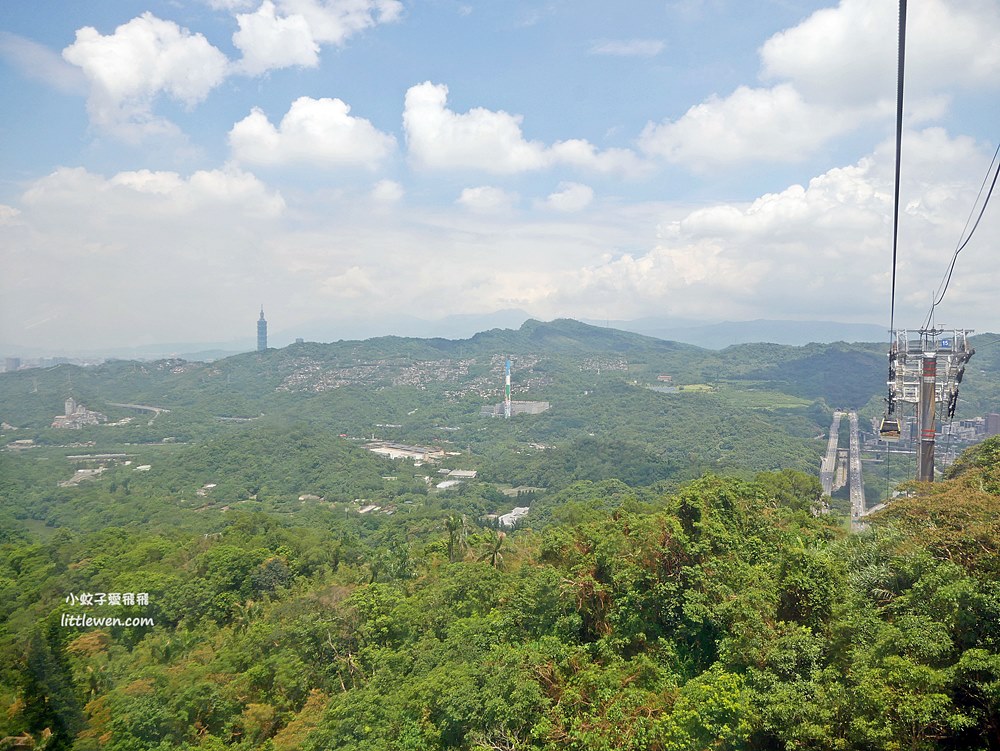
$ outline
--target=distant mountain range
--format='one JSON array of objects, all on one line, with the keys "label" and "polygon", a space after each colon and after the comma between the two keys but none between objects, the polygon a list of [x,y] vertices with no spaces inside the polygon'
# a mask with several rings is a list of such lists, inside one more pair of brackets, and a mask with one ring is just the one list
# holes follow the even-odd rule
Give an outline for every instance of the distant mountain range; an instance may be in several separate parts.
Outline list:
[{"label": "distant mountain range", "polygon": [[[829,405],[861,407],[885,388],[885,343],[814,342],[807,345],[745,343],[718,350],[570,319],[545,322],[529,319],[515,329],[496,327],[465,338],[380,336],[363,340],[345,339],[330,343],[308,342],[270,348],[264,356],[252,351],[215,359],[211,367],[204,364],[206,352],[194,352],[187,367],[161,361],[150,369],[124,359],[94,368],[53,368],[28,374],[23,370],[11,380],[1,379],[9,388],[23,389],[28,378],[55,379],[49,386],[63,390],[71,372],[73,385],[83,396],[87,382],[101,384],[105,373],[117,373],[122,383],[106,384],[87,393],[114,393],[116,401],[136,403],[160,397],[155,378],[147,383],[148,391],[130,393],[133,373],[158,374],[188,393],[178,401],[187,403],[207,398],[201,392],[211,384],[211,398],[240,393],[250,402],[282,385],[287,378],[315,379],[323,372],[344,371],[339,380],[369,384],[374,375],[359,376],[354,369],[358,362],[376,369],[387,384],[397,383],[385,373],[412,367],[421,372],[422,364],[450,361],[445,370],[462,361],[475,362],[476,375],[453,375],[459,381],[482,376],[481,370],[505,355],[536,363],[543,358],[538,377],[547,382],[554,361],[564,370],[560,381],[573,382],[586,367],[623,370],[633,379],[670,375],[677,383],[698,384],[721,382],[767,384],[765,388],[807,400],[822,398]],[[963,404],[981,413],[995,410],[1000,398],[995,374],[1000,372],[1000,349],[995,335],[983,334],[975,339],[979,352],[962,389]],[[237,409],[219,404],[216,413],[256,414],[271,408],[258,405]],[[226,379],[202,383],[204,373],[225,374]],[[320,370],[299,372],[305,362]],[[180,346],[169,353],[176,356],[186,352]],[[579,390],[582,381],[566,388]],[[705,345],[704,329],[698,342]],[[763,331],[773,330],[760,321]]]},{"label": "distant mountain range", "polygon": [[[721,349],[736,344],[764,342],[799,346],[810,343],[851,342],[879,342],[889,340],[885,327],[869,324],[857,324],[823,321],[791,321],[758,319],[753,321],[714,323],[689,319],[658,317],[646,317],[633,320],[609,320],[579,319],[591,325],[636,333],[661,339],[694,345],[709,349]],[[289,329],[276,334],[275,343],[280,347],[282,341],[290,342],[299,337],[314,341],[358,340],[387,335],[407,337],[459,339],[469,338],[477,333],[494,329],[517,329],[527,320],[537,318],[522,310],[510,309],[482,315],[470,314],[449,316],[436,320],[425,320],[409,316],[394,318],[389,321],[358,320],[339,323],[315,322],[299,327],[298,334]]]},{"label": "distant mountain range", "polygon": [[[648,317],[628,321],[583,319],[590,325],[641,334],[663,340],[695,345],[707,349],[722,349],[732,345],[758,342],[799,346],[810,343],[853,342],[880,342],[889,339],[886,331],[882,326],[824,321],[792,321],[759,319],[752,321],[711,323],[689,319],[658,317]],[[516,330],[533,317],[521,310],[509,309],[486,314],[462,314],[431,320],[405,315],[381,319],[313,320],[292,328],[278,328],[273,321],[269,342],[273,347],[284,347],[300,338],[306,341],[329,342],[344,340],[363,340],[386,335],[428,339],[468,339],[478,333],[498,329]],[[217,360],[230,355],[254,350],[256,338],[249,336],[241,339],[219,342],[178,342],[74,352],[57,352],[25,347],[0,346],[0,354],[7,356],[32,357],[50,357],[54,355],[82,358],[154,359],[164,357],[175,357],[195,361]]]},{"label": "distant mountain range", "polygon": [[751,321],[698,324],[673,323],[666,319],[647,318],[626,322],[614,322],[615,327],[663,339],[692,344],[709,349],[720,349],[737,344],[766,343],[800,346],[810,343],[855,342],[888,342],[888,332],[885,327],[871,324],[858,324],[824,321],[796,321],[759,319]]}]

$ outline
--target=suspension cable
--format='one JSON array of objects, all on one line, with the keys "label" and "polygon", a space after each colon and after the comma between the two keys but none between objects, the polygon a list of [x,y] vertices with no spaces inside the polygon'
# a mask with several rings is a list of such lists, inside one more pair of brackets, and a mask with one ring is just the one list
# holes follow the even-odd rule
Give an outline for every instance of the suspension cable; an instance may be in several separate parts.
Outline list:
[{"label": "suspension cable", "polygon": [[899,7],[898,50],[897,73],[897,95],[895,169],[893,217],[892,262],[890,312],[890,342],[894,328],[894,314],[896,287],[896,278],[898,243],[899,207],[901,162],[903,126],[904,78],[906,15],[907,4],[906,0],[900,0]]},{"label": "suspension cable", "polygon": [[[933,299],[930,310],[924,324],[924,328],[928,327],[933,318],[936,307],[942,302],[948,289],[954,270],[958,255],[968,244],[975,232],[984,214],[1000,175],[1000,166],[997,162],[1000,151],[1000,142],[998,145],[963,230],[958,244],[953,254],[944,276]],[[966,232],[985,189],[991,173],[993,173],[993,179],[980,209],[979,214],[967,236]]]},{"label": "suspension cable", "polygon": [[[903,131],[904,74],[905,64],[906,16],[907,5],[906,0],[899,0],[898,38],[896,121],[894,195],[890,308],[889,342],[891,351],[895,334],[894,322],[898,244],[899,206],[902,141]],[[889,500],[890,488],[890,468],[891,446],[887,441],[886,452],[886,499]],[[890,387],[887,409],[888,415],[894,412],[894,393]],[[891,376],[893,369],[893,364],[890,359],[889,367]]]}]

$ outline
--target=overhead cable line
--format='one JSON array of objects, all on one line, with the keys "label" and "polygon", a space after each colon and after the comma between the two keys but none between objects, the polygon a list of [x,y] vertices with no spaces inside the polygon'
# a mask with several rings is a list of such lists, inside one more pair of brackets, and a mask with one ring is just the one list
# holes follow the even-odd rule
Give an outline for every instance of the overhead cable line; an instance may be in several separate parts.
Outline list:
[{"label": "overhead cable line", "polygon": [[[907,0],[900,0],[899,5],[897,75],[896,129],[892,252],[889,338],[891,348],[895,334],[894,317],[898,242],[900,180],[903,125],[904,80]],[[891,452],[887,446],[886,459],[886,496],[888,500],[890,489],[890,458]],[[887,417],[895,412],[894,394],[890,387],[887,403]],[[894,364],[890,358],[889,369],[890,381],[894,379]]]},{"label": "overhead cable line", "polygon": [[[1000,142],[998,144],[966,223],[941,283],[936,293],[923,328],[928,328],[932,323],[935,309],[943,300],[948,289],[954,270],[958,255],[968,244],[975,232],[984,214],[1000,175],[1000,164],[997,159],[1000,154]],[[974,224],[966,236],[970,223],[988,182],[992,172],[993,178]]]},{"label": "overhead cable line", "polygon": [[900,182],[903,120],[904,76],[906,13],[907,5],[906,0],[900,0],[899,9],[897,80],[896,144],[895,155],[895,171],[893,221],[892,263],[890,313],[890,342],[894,329],[894,316],[898,239]]}]

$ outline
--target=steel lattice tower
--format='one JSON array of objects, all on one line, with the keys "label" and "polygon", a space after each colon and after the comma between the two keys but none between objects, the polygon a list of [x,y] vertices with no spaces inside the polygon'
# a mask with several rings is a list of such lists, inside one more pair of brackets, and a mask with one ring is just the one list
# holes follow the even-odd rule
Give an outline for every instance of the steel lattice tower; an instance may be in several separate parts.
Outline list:
[{"label": "steel lattice tower", "polygon": [[976,351],[969,346],[968,338],[972,331],[931,328],[912,332],[904,329],[893,332],[893,342],[889,354],[889,414],[893,414],[898,403],[915,404],[919,435],[917,480],[931,482],[934,476],[935,424],[938,408],[947,419],[953,417],[957,406],[959,385],[963,377],[966,363]]}]

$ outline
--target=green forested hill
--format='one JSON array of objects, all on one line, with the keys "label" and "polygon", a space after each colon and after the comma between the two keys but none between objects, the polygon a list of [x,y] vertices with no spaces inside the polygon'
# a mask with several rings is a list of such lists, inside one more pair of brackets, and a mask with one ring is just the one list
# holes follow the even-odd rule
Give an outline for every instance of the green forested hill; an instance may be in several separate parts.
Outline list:
[{"label": "green forested hill", "polygon": [[[663,480],[676,484],[707,471],[744,473],[789,468],[815,473],[833,407],[867,406],[867,417],[879,413],[885,384],[883,345],[740,345],[718,353],[573,321],[527,322],[518,330],[493,330],[459,341],[386,337],[363,342],[305,343],[205,364],[180,361],[112,362],[91,369],[65,365],[0,375],[0,418],[13,427],[0,433],[0,441],[33,440],[42,447],[22,454],[23,460],[52,459],[46,482],[31,484],[16,503],[27,519],[52,521],[53,502],[39,497],[66,498],[64,518],[71,517],[81,496],[100,506],[102,492],[87,483],[71,490],[54,490],[55,482],[69,479],[74,470],[63,457],[88,452],[125,453],[153,466],[151,492],[166,486],[183,499],[205,484],[215,484],[217,504],[261,502],[289,505],[303,493],[349,500],[353,497],[389,500],[427,487],[410,468],[394,481],[380,480],[399,473],[385,466],[373,481],[363,443],[371,438],[437,447],[462,456],[451,465],[477,470],[485,483],[470,491],[488,511],[503,511],[499,501],[487,502],[497,488],[526,486],[556,491],[578,480],[620,479],[634,486]],[[963,384],[959,418],[998,408],[1000,349],[990,334],[973,340],[980,347]],[[513,398],[549,401],[548,411],[507,421],[480,417],[481,408],[502,400],[503,364],[508,355],[513,361]],[[70,395],[115,423],[69,431],[47,427]],[[216,467],[197,460],[203,446],[224,446],[233,455]],[[355,462],[364,481],[330,479]],[[162,487],[171,466],[183,466],[191,488],[174,476]],[[246,479],[250,470],[232,468],[256,458],[259,481]],[[300,437],[311,432],[323,449],[306,449]],[[43,467],[17,469],[20,474],[37,476]],[[158,413],[121,406],[129,404],[159,408]],[[173,465],[164,461],[180,449],[181,460]],[[664,387],[663,376],[675,394],[651,389]],[[302,467],[305,454],[315,466]]]},{"label": "green forested hill", "polygon": [[[59,367],[0,375],[0,419],[6,422],[0,454],[0,712],[0,743],[81,751],[161,749],[588,749],[974,749],[995,747],[1000,718],[997,440],[989,441],[956,463],[951,480],[896,502],[871,521],[871,532],[848,538],[837,514],[817,515],[820,490],[815,474],[832,410],[879,398],[884,360],[879,345],[742,346],[714,352],[568,321],[528,322],[519,331],[495,330],[463,341],[400,339],[298,345],[214,362],[113,362],[97,368]],[[505,356],[514,360],[514,399],[549,401],[548,411],[505,420],[479,416],[482,407],[500,401]],[[979,405],[992,403],[997,352],[986,339],[963,386]],[[48,427],[69,395],[115,422],[70,431]],[[439,449],[437,462],[385,459],[365,449],[372,437]],[[146,624],[67,624],[65,617],[149,618]],[[500,531],[495,518],[517,506],[531,506],[517,528]],[[477,478],[440,484],[450,470],[475,470]]]},{"label": "green forested hill", "polygon": [[[233,357],[210,364],[168,360],[147,363],[113,362],[92,369],[67,366],[5,374],[0,379],[0,418],[18,429],[5,431],[5,440],[31,439],[43,445],[92,442],[96,450],[123,451],[125,446],[147,446],[164,440],[197,445],[217,437],[225,441],[240,430],[278,430],[296,426],[350,440],[369,438],[442,446],[464,452],[494,482],[555,488],[572,481],[616,475],[631,483],[696,476],[705,469],[753,471],[791,467],[809,471],[816,465],[830,411],[822,388],[805,388],[796,396],[782,391],[786,384],[765,374],[746,374],[794,356],[790,347],[765,360],[755,349],[726,355],[572,321],[526,322],[519,331],[495,330],[461,341],[388,338],[329,344],[305,344]],[[514,361],[513,398],[549,401],[549,411],[507,422],[480,417],[481,408],[502,400],[504,359],[509,356]],[[69,431],[47,427],[70,395],[117,423]],[[651,390],[663,373],[695,390],[667,393]],[[634,461],[608,462],[616,454],[647,458],[646,467]],[[160,408],[157,413],[121,406],[132,404]],[[592,451],[591,438],[602,446],[599,456]]]},{"label": "green forested hill", "polygon": [[886,356],[884,352],[861,348],[857,345],[841,345],[825,347],[810,346],[811,352],[795,359],[790,359],[778,365],[763,368],[749,372],[744,377],[749,380],[760,380],[771,384],[776,390],[807,398],[823,398],[828,404],[855,407],[865,404],[872,394],[884,391],[886,376]]},{"label": "green forested hill", "polygon": [[[264,514],[234,514],[216,535],[109,529],[54,537],[43,544],[13,538],[0,546],[0,581],[5,586],[2,683],[10,710],[0,721],[3,734],[51,735],[49,749],[563,749],[990,748],[1000,716],[1000,589],[997,584],[995,457],[1000,447],[995,439],[967,456],[950,482],[893,505],[866,535],[850,537],[808,510],[819,492],[815,481],[790,472],[761,475],[750,481],[705,476],[675,493],[583,484],[563,498],[579,519],[502,536],[453,514],[413,523],[346,528],[334,517],[304,526]],[[61,628],[62,613],[150,616],[154,627]],[[146,592],[147,606],[69,606],[64,598],[84,592]]]},{"label": "green forested hill", "polygon": [[860,406],[880,384],[873,377],[871,358],[876,351],[860,345],[810,345],[805,348],[770,345],[743,345],[716,352],[571,321],[527,322],[517,331],[498,329],[459,341],[386,337],[359,342],[293,344],[283,349],[235,356],[209,364],[169,360],[147,363],[116,361],[91,369],[67,365],[22,371],[0,377],[0,408],[7,423],[38,429],[48,424],[70,394],[93,408],[114,411],[107,402],[150,404],[173,409],[193,408],[217,415],[254,416],[263,410],[278,411],[288,408],[287,394],[321,393],[352,384],[380,388],[413,385],[424,389],[453,386],[449,391],[488,390],[499,394],[504,355],[514,358],[515,390],[537,389],[554,394],[594,383],[598,372],[607,377],[655,382],[657,374],[670,373],[678,384],[714,383],[733,378],[763,382],[773,390],[838,404],[844,391],[860,393],[851,406]]},{"label": "green forested hill", "polygon": [[[760,344],[739,345],[718,352],[570,321],[526,322],[520,330],[492,330],[465,340],[382,338],[356,342],[298,344],[261,354],[249,353],[208,364],[169,360],[147,363],[116,361],[92,369],[66,365],[24,371],[0,376],[0,418],[15,426],[39,429],[49,424],[68,395],[109,414],[128,414],[107,405],[111,402],[149,404],[181,411],[188,409],[202,415],[252,417],[264,412],[292,412],[304,396],[356,385],[381,391],[411,386],[427,392],[427,400],[447,393],[452,402],[464,395],[499,397],[504,355],[514,358],[514,392],[538,392],[541,398],[574,392],[608,379],[655,383],[657,374],[669,373],[677,384],[732,383],[737,387],[776,391],[845,408],[859,407],[884,390],[885,345],[814,344],[803,347]],[[1000,350],[995,335],[980,335],[971,341],[982,348],[970,365],[963,391],[975,410],[989,409],[999,389]]]}]

